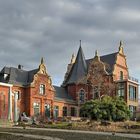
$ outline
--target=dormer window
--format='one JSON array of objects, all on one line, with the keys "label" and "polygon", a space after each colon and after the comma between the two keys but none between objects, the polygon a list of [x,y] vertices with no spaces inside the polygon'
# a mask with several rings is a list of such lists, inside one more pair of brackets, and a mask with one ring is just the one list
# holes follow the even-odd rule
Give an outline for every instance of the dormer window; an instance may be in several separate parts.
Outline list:
[{"label": "dormer window", "polygon": [[4,80],[6,80],[8,76],[8,74],[4,73]]},{"label": "dormer window", "polygon": [[45,94],[45,86],[46,85],[42,84],[40,86],[40,94],[43,95]]}]

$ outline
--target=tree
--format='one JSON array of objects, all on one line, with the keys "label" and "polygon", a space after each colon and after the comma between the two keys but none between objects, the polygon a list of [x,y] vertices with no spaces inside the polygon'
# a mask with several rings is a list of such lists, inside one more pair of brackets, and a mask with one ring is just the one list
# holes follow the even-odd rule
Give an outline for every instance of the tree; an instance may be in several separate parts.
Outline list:
[{"label": "tree", "polygon": [[125,102],[122,98],[118,97],[115,97],[113,98],[109,96],[104,96],[101,100],[99,99],[89,101],[84,104],[81,108],[81,115],[89,117],[91,119],[97,120],[101,120],[118,121],[122,121],[126,120],[130,118],[130,112]]},{"label": "tree", "polygon": [[100,60],[100,57],[96,54],[95,58],[92,60],[89,67],[87,79],[88,79],[88,83],[92,88],[92,92],[94,96],[94,98],[98,98],[101,99],[103,95],[114,96],[115,94],[115,83],[113,83],[113,80],[109,73],[108,74],[107,69],[109,72],[110,66],[108,64],[104,63]]}]

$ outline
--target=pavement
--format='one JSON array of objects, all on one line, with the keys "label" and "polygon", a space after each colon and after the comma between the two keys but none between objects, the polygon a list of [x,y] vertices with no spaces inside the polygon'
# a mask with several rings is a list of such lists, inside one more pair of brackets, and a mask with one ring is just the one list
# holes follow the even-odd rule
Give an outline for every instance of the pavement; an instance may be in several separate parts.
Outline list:
[{"label": "pavement", "polygon": [[42,140],[63,140],[63,139],[52,137],[46,136],[36,135],[28,134],[18,133],[4,132],[0,132],[0,134],[8,134],[16,136],[22,136],[20,137],[30,138]]},{"label": "pavement", "polygon": [[[89,131],[77,130],[73,130],[59,129],[55,129],[41,128],[35,128],[27,127],[26,130],[33,130],[46,131],[61,132],[73,133],[86,134],[94,134],[99,135],[112,136],[112,133],[110,132],[101,132]],[[128,138],[135,138],[140,139],[140,134],[132,134],[128,133],[130,134],[124,133],[115,133],[115,137],[116,136]],[[23,127],[10,127],[8,128],[19,129],[23,129]],[[23,134],[27,136],[29,135]],[[42,138],[39,136],[38,136],[38,137]],[[15,133],[18,134],[20,133]]]}]

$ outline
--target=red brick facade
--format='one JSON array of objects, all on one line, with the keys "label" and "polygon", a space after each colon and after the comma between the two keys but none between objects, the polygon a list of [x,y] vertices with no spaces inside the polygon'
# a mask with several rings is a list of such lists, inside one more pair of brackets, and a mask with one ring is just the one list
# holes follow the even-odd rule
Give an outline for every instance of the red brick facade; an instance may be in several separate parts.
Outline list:
[{"label": "red brick facade", "polygon": [[[51,79],[46,70],[43,60],[41,62],[37,71],[32,78],[32,82],[26,85],[16,84],[14,83],[8,84],[0,82],[0,119],[4,119],[15,120],[15,113],[18,117],[18,115],[24,112],[29,116],[39,115],[44,118],[57,118],[65,116],[79,116],[80,106],[89,100],[95,98],[95,92],[94,88],[99,87],[100,81],[102,80],[103,85],[105,88],[104,90],[100,90],[100,98],[105,94],[109,94],[111,96],[118,95],[123,97],[132,111],[135,111],[138,105],[138,82],[134,79],[130,78],[127,65],[126,58],[124,54],[122,44],[120,44],[119,51],[115,55],[114,62],[110,69],[103,60],[104,56],[100,58],[97,54],[93,59],[91,59],[87,70],[87,74],[83,77],[77,82],[73,82],[66,84],[63,84],[63,89],[71,98],[67,99],[64,97],[59,97],[63,93],[58,93],[52,84]],[[68,65],[68,70],[65,76],[65,79],[70,79],[70,75],[73,69],[76,62],[71,59],[71,64]],[[113,70],[110,74],[108,69]],[[97,71],[101,73],[98,76]],[[135,92],[134,95],[130,92]],[[65,80],[65,83],[69,80]],[[10,105],[12,106],[10,110]],[[108,91],[108,93],[104,91]]]}]

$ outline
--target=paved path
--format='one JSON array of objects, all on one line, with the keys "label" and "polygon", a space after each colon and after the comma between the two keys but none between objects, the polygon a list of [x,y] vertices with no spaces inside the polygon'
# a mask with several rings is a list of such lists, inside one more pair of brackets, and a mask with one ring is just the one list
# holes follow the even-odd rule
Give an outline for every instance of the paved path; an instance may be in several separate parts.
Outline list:
[{"label": "paved path", "polygon": [[[61,132],[76,133],[89,134],[104,135],[109,136],[107,135],[111,136],[113,134],[110,132],[102,132],[88,131],[74,130],[59,129],[55,129],[41,128],[33,128],[27,127],[26,130],[33,130],[46,131]],[[116,133],[115,136],[117,136],[129,138],[135,138],[140,139],[140,134],[132,134],[128,133],[130,134],[124,133]],[[23,127],[11,127],[14,129],[23,129]],[[9,128],[11,128],[10,126]]]},{"label": "paved path", "polygon": [[[101,132],[89,131],[73,130],[59,129],[55,129],[41,128],[33,128],[27,127],[26,130],[30,129],[28,130],[34,130],[47,131],[51,131],[56,132],[54,131],[59,132],[67,132],[72,133],[70,132],[75,133],[79,133],[90,134],[105,135],[112,135],[112,133],[110,132]],[[139,138],[140,140],[140,134],[133,134],[119,133],[114,134],[117,136],[129,138]],[[19,128],[20,129],[24,129],[21,127],[17,127]],[[18,128],[16,127],[14,127],[12,128]]]},{"label": "paved path", "polygon": [[48,136],[35,135],[31,134],[33,135],[29,134],[18,133],[4,132],[0,132],[0,134],[8,134],[16,136],[21,136],[27,138],[27,137],[30,138],[37,139],[41,140],[39,139],[44,140],[62,140],[64,139],[50,137]]}]

